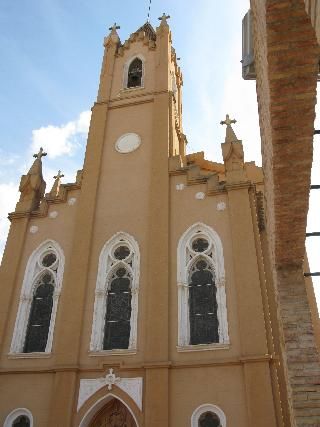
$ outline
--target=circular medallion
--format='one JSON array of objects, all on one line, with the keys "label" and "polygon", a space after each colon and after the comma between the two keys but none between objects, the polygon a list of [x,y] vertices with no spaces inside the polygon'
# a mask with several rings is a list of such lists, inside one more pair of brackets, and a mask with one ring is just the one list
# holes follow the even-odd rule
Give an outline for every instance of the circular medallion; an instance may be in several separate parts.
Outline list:
[{"label": "circular medallion", "polygon": [[131,152],[135,150],[139,147],[141,143],[141,139],[139,135],[134,133],[129,133],[122,135],[116,142],[115,147],[118,152],[123,153],[127,153]]}]

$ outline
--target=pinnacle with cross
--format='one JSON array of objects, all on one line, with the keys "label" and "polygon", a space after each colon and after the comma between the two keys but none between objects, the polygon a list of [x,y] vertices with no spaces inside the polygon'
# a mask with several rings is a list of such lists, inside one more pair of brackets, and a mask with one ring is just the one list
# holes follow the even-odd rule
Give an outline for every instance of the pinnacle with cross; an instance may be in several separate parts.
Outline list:
[{"label": "pinnacle with cross", "polygon": [[46,154],[41,146],[40,149],[38,153],[33,155],[34,158],[38,159],[42,160],[40,159],[44,156],[47,156],[47,152]]},{"label": "pinnacle with cross", "polygon": [[231,126],[231,124],[235,124],[237,121],[235,119],[231,119],[229,118],[229,114],[226,114],[226,119],[220,122],[221,125],[224,125]]},{"label": "pinnacle with cross", "polygon": [[161,24],[167,24],[167,19],[171,18],[170,17],[170,15],[166,15],[164,12],[161,17],[160,17],[157,19],[161,21]]},{"label": "pinnacle with cross", "polygon": [[64,174],[61,173],[61,170],[59,170],[57,175],[52,178],[57,179],[59,179],[65,176],[64,175]]},{"label": "pinnacle with cross", "polygon": [[114,22],[113,26],[112,26],[108,29],[113,32],[116,32],[117,29],[120,29],[120,26],[115,23]]},{"label": "pinnacle with cross", "polygon": [[225,143],[235,142],[239,142],[238,138],[237,138],[233,129],[231,125],[232,124],[236,123],[236,120],[234,119],[230,119],[229,115],[227,113],[226,115],[226,119],[220,122],[221,125],[226,125],[226,130]]}]

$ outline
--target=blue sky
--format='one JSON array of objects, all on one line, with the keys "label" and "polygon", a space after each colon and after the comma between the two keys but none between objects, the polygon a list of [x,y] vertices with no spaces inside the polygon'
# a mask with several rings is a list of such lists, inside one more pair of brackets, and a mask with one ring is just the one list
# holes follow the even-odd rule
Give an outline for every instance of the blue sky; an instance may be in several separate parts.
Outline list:
[{"label": "blue sky", "polygon": [[[49,153],[44,160],[44,173],[48,191],[52,183],[52,176],[60,169],[65,173],[65,182],[74,181],[76,172],[82,166],[91,107],[96,97],[103,50],[103,38],[115,20],[121,27],[119,34],[123,42],[147,20],[148,0],[137,2],[126,0],[121,1],[83,0],[19,0],[19,2],[3,2],[0,12],[0,79],[2,83],[0,94],[0,254],[3,249],[8,226],[7,213],[13,210],[18,197],[18,185],[21,175],[27,171],[32,162],[32,154],[42,144]],[[227,112],[238,120],[234,128],[238,137],[243,140],[246,161],[253,160],[261,164],[259,131],[255,87],[255,82],[241,80],[241,21],[249,6],[249,0],[230,0],[226,3],[213,0],[199,0],[195,2],[188,0],[152,0],[151,23],[155,26],[159,25],[157,19],[164,11],[172,17],[169,21],[173,36],[173,44],[177,52],[184,77],[183,99],[184,129],[189,141],[189,152],[204,150],[207,158],[217,161],[222,161],[220,145],[224,137],[224,130],[219,124]],[[320,245],[313,241],[310,255],[312,268],[320,270],[320,261],[316,255]],[[315,230],[320,205],[312,195],[312,209],[314,213],[310,227]],[[320,174],[313,178],[320,183]]]}]

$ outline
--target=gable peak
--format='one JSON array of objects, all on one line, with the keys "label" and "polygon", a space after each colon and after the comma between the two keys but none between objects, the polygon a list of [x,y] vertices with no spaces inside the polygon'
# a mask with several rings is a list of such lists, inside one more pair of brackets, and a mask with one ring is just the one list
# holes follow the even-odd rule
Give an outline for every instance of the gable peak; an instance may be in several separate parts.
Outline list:
[{"label": "gable peak", "polygon": [[147,35],[149,39],[155,41],[156,39],[156,33],[154,29],[150,23],[149,21],[146,21],[136,32],[144,31],[146,35]]}]

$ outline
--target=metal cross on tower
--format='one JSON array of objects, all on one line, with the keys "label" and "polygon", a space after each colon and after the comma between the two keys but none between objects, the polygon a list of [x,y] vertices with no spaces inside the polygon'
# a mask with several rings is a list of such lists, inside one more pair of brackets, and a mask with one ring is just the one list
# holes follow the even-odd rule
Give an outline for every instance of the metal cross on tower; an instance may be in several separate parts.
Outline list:
[{"label": "metal cross on tower", "polygon": [[120,29],[120,26],[115,23],[114,22],[113,26],[112,26],[108,29],[111,31],[117,31],[115,30]]},{"label": "metal cross on tower", "polygon": [[44,156],[47,156],[47,152],[46,154],[41,146],[40,149],[38,153],[33,155],[33,157],[38,158],[36,159],[40,159]]},{"label": "metal cross on tower", "polygon": [[164,12],[161,17],[160,17],[157,19],[161,21],[161,23],[166,23],[167,19],[171,18],[170,17],[170,15],[166,15]]}]

